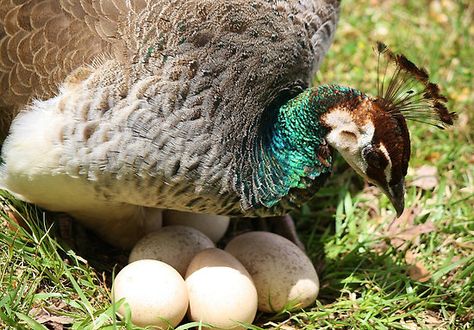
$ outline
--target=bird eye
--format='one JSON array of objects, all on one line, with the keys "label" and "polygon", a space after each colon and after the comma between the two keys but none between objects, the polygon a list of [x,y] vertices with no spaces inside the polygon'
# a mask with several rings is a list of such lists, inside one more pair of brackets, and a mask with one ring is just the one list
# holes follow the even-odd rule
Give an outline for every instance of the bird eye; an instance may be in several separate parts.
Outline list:
[{"label": "bird eye", "polygon": [[371,145],[364,148],[363,147],[362,154],[363,158],[365,159],[368,165],[374,168],[379,169],[384,169],[388,164],[388,162],[383,154],[376,149],[372,146]]}]

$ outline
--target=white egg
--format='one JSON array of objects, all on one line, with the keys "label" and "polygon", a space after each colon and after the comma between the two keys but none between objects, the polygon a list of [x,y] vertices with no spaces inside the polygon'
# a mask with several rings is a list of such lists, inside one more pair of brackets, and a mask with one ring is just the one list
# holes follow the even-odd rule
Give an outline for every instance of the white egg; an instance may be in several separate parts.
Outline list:
[{"label": "white egg", "polygon": [[190,303],[188,313],[190,319],[212,325],[218,329],[245,329],[237,323],[239,322],[251,324],[255,317],[257,309],[257,292],[249,274],[238,260],[228,253],[220,249],[212,248],[199,252],[192,261],[186,273],[186,282]]},{"label": "white egg", "polygon": [[199,252],[207,248],[214,247],[214,243],[209,238],[199,231],[191,227],[181,226],[168,226],[160,229],[145,236],[135,245],[130,254],[129,259],[129,263],[143,259],[153,259],[162,261],[172,266],[184,277],[188,266],[194,256]]},{"label": "white egg", "polygon": [[319,280],[316,272],[310,260],[299,247],[285,238],[269,232],[249,232],[232,239],[224,249],[234,256],[241,262],[251,275],[258,292],[258,310],[265,312],[279,312],[286,308],[290,310],[306,307],[314,303],[319,292]]},{"label": "white egg", "polygon": [[[180,323],[184,316],[188,307],[188,294],[184,280],[176,270],[170,266],[160,261],[154,260],[140,260],[130,264],[125,267],[117,274],[112,287],[112,293],[113,301],[116,302],[124,298],[130,309],[132,322],[138,326],[153,326],[159,329],[168,329],[168,324],[174,327]],[[118,313],[123,316],[126,314],[127,310],[123,302],[118,309]]]},{"label": "white egg", "polygon": [[164,225],[183,225],[192,227],[197,229],[207,236],[215,243],[219,241],[225,234],[229,225],[230,219],[228,216],[224,216],[204,214],[193,213],[171,210],[165,210],[163,217]]}]

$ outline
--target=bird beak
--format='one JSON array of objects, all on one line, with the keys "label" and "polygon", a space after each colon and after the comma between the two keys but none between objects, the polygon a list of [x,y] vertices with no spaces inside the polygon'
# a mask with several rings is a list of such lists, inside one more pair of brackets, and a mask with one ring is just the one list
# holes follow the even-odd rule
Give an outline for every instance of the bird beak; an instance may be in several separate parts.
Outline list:
[{"label": "bird beak", "polygon": [[395,209],[397,213],[397,217],[400,217],[404,210],[404,203],[405,187],[405,183],[403,177],[398,183],[393,185],[389,185],[387,191],[386,189],[386,194],[390,200]]}]

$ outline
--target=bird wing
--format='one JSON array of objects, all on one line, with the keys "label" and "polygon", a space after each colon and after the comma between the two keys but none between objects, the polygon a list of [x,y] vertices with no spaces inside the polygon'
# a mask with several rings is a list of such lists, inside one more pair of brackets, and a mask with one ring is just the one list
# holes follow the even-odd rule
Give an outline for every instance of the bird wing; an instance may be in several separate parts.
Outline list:
[{"label": "bird wing", "polygon": [[121,41],[116,36],[120,17],[126,17],[127,12],[141,9],[144,5],[144,1],[106,0],[99,1],[89,0],[25,0],[21,1],[0,0],[0,108],[3,125],[0,132],[4,135],[14,115],[34,98],[45,99],[57,93],[58,87],[72,71],[120,48]]},{"label": "bird wing", "polygon": [[313,73],[317,70],[329,47],[332,42],[339,15],[340,0],[290,0],[288,1],[278,1],[281,2],[287,2],[292,9],[291,11],[301,18],[305,23],[305,28],[310,38],[315,58]]},{"label": "bird wing", "polygon": [[[113,51],[114,44],[118,43],[117,34],[120,17],[125,17],[129,11],[139,11],[146,7],[146,0],[130,2],[123,0],[26,0],[20,1],[0,0],[0,107],[7,108],[22,106],[33,98],[50,98],[57,90],[58,86],[70,72],[104,53],[109,53]],[[332,0],[315,0],[299,1],[291,0],[289,1],[278,1],[278,6],[284,6],[287,12],[300,16],[307,24],[306,28],[311,37],[317,64],[322,60],[332,39],[340,1]]]}]

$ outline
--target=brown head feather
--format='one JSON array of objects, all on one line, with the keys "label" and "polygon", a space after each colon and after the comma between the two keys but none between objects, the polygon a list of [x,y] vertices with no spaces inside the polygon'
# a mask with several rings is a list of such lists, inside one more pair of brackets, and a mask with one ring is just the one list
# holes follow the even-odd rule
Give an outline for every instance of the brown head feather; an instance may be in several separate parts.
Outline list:
[{"label": "brown head feather", "polygon": [[[403,55],[393,53],[383,42],[377,42],[378,62],[378,72],[377,87],[378,91],[377,102],[382,109],[396,116],[403,116],[405,119],[423,122],[441,128],[452,125],[456,117],[455,112],[449,112],[445,104],[449,100],[440,91],[438,85],[429,81],[429,75],[426,69],[417,66]],[[381,64],[381,57],[385,63]]]},{"label": "brown head feather", "polygon": [[427,72],[424,68],[418,68],[414,63],[407,59],[404,55],[400,54],[399,54],[395,56],[397,64],[400,68],[400,69],[412,74],[416,79],[424,83],[428,83],[429,76]]},{"label": "brown head feather", "polygon": [[437,84],[431,83],[431,82],[426,85],[427,94],[428,93],[425,97],[430,97],[434,99],[444,101],[442,102],[447,102],[448,100],[445,96],[440,94],[440,90]]},{"label": "brown head feather", "polygon": [[383,53],[387,48],[386,44],[384,44],[384,43],[380,41],[376,41],[377,48],[377,52],[379,53]]}]

